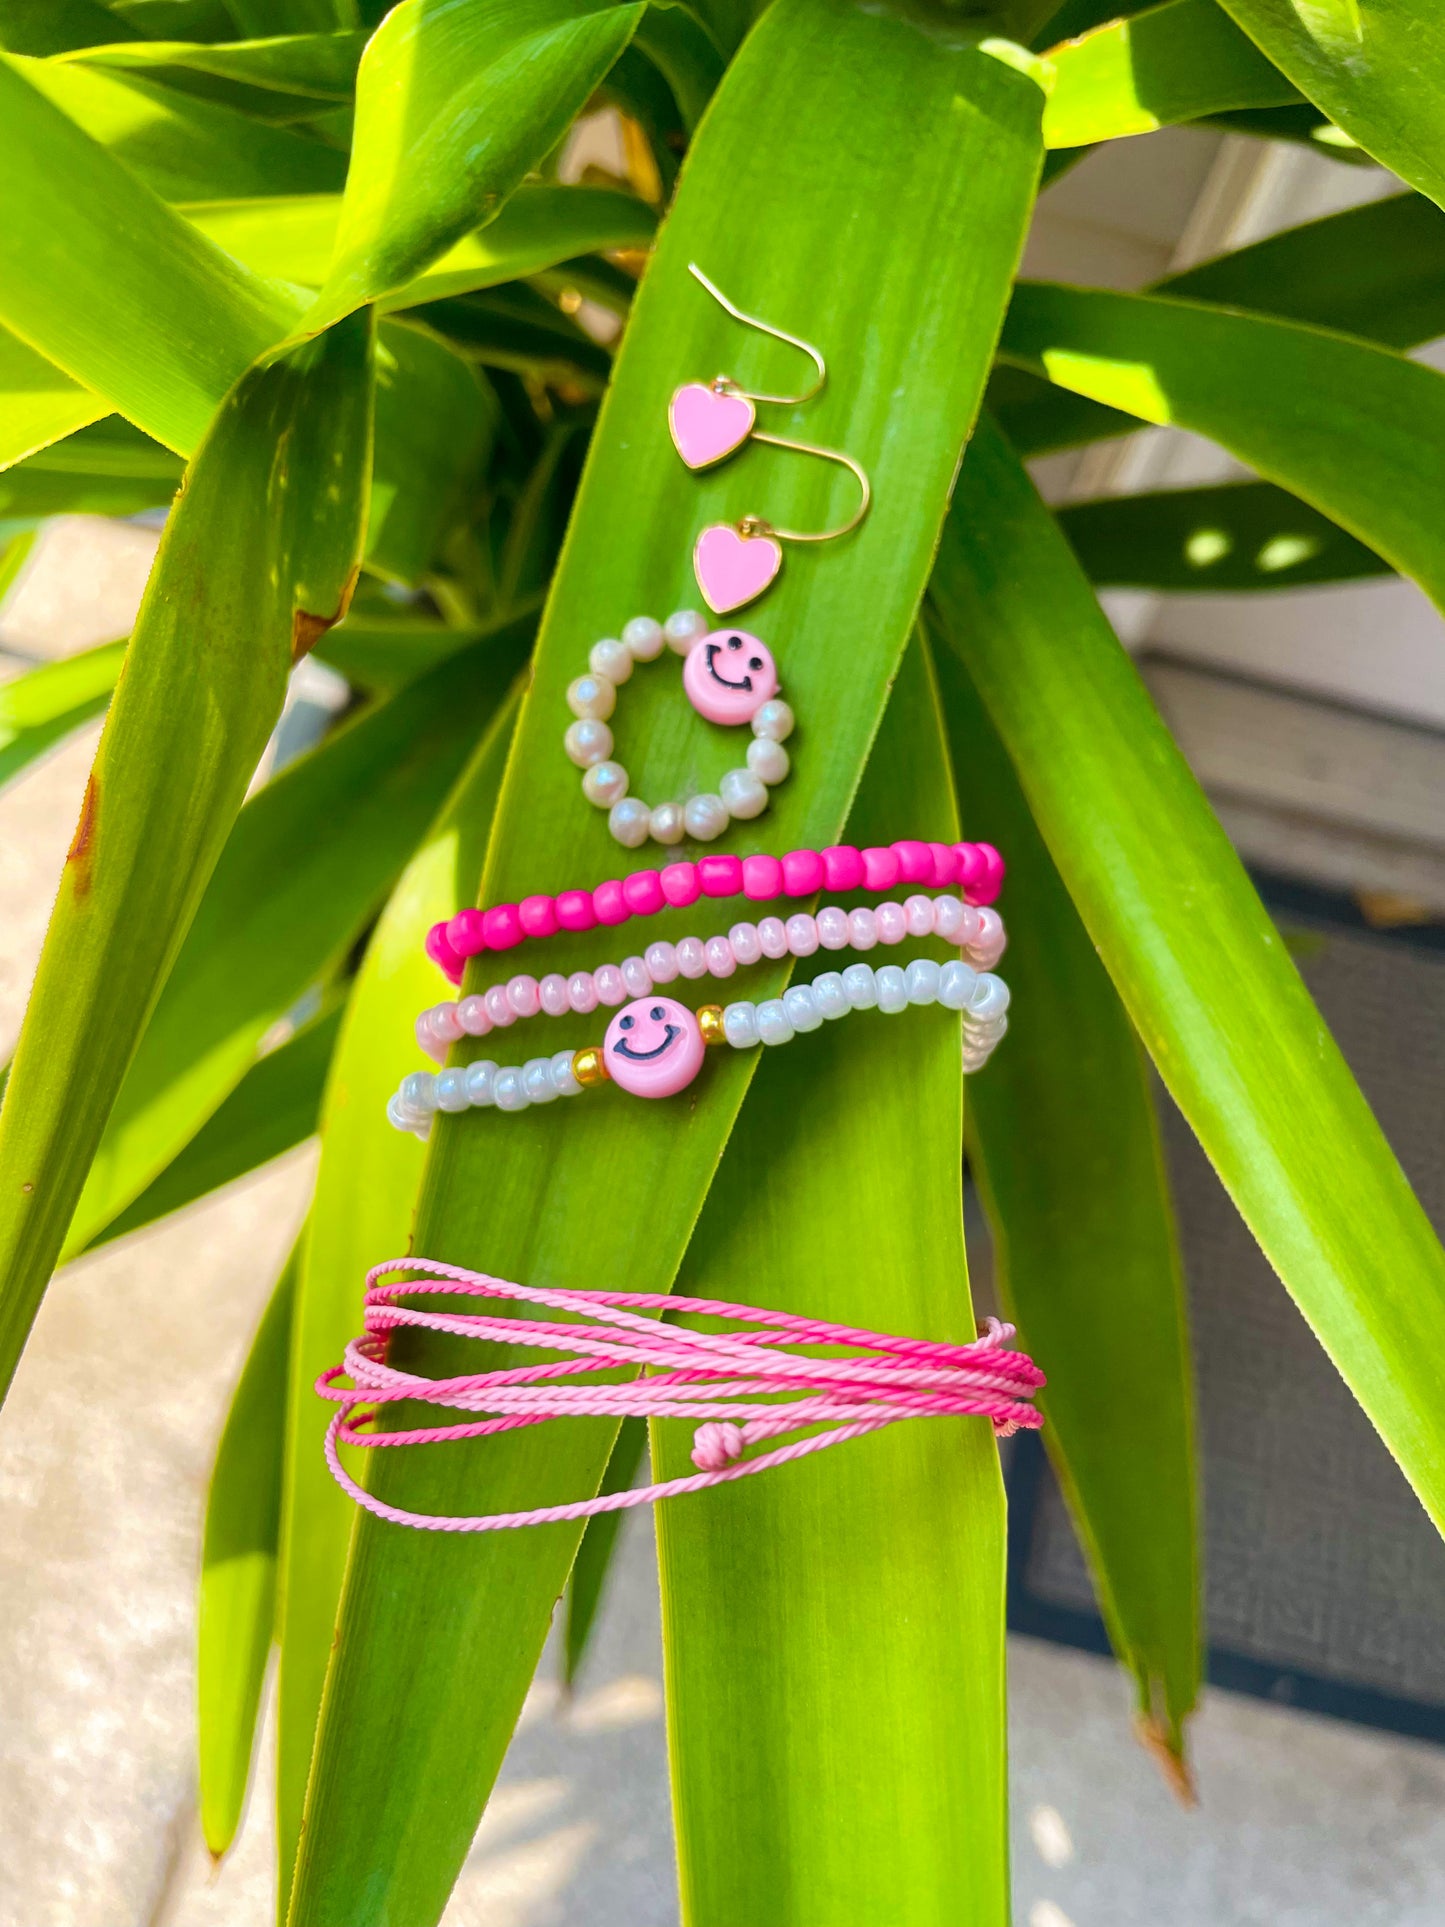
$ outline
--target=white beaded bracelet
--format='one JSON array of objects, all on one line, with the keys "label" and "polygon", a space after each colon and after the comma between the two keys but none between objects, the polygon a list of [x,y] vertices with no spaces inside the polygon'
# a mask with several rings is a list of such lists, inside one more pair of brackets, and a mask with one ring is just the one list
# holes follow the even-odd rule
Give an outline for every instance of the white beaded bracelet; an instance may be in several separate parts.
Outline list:
[{"label": "white beaded bracelet", "polygon": [[[783,744],[794,728],[793,710],[779,697],[776,666],[769,648],[756,637],[735,628],[709,632],[706,618],[694,611],[678,611],[663,624],[644,615],[627,622],[619,639],[607,638],[592,645],[588,671],[568,685],[567,701],[574,718],[563,736],[568,758],[583,770],[582,793],[594,806],[607,810],[610,834],[623,846],[635,849],[650,839],[669,847],[686,837],[709,842],[721,834],[732,819],[750,820],[767,809],[769,789],[789,775],[790,757]],[[630,678],[635,663],[655,660],[667,644],[684,659],[683,686],[689,700],[707,719],[727,726],[749,722],[753,737],[744,766],[730,770],[722,778],[718,791],[652,807],[629,793],[630,775],[613,756],[614,739],[610,725],[619,686]]]},{"label": "white beaded bracelet", "polygon": [[394,1127],[426,1137],[435,1111],[458,1112],[474,1107],[516,1112],[611,1080],[638,1097],[663,1097],[676,1094],[694,1080],[709,1046],[779,1045],[850,1012],[873,1008],[893,1015],[912,1005],[941,1004],[963,1016],[963,1070],[979,1070],[1007,1030],[1008,989],[1003,980],[957,959],[945,963],[918,957],[906,966],[855,964],[786,990],[780,998],[705,1006],[695,1013],[658,992],[625,1005],[611,1021],[603,1045],[534,1058],[519,1066],[500,1066],[489,1060],[463,1067],[409,1074],[389,1101],[386,1114]]}]

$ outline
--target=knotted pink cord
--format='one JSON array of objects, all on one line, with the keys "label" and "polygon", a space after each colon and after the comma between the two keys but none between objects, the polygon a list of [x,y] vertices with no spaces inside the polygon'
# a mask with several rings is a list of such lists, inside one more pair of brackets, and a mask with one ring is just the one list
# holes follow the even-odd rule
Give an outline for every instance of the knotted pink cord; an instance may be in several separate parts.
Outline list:
[{"label": "knotted pink cord", "polygon": [[[1031,1400],[1045,1377],[1025,1354],[1006,1349],[1015,1329],[990,1318],[986,1336],[962,1346],[891,1336],[770,1310],[666,1294],[531,1288],[423,1258],[380,1263],[367,1274],[364,1334],[348,1345],[343,1364],[321,1375],[315,1390],[341,1407],[328,1426],[324,1448],[332,1474],[356,1502],[387,1521],[437,1531],[472,1532],[582,1519],[734,1481],[913,1417],[986,1415],[998,1436],[1043,1424]],[[340,1463],[337,1442],[368,1448],[427,1445],[491,1435],[559,1418],[628,1416],[695,1419],[694,1475],[530,1511],[463,1517],[422,1515],[384,1503],[355,1482]],[[564,1355],[552,1362],[434,1380],[399,1370],[386,1362],[387,1335],[402,1326]],[[554,1323],[512,1316],[418,1309],[396,1301],[426,1295],[514,1300],[574,1315],[590,1323]],[[475,1421],[394,1432],[360,1431],[385,1405],[405,1400],[492,1415]],[[641,1316],[628,1307],[716,1316],[760,1330],[708,1333]],[[817,1425],[829,1427],[741,1461],[748,1446]],[[820,1358],[780,1348],[785,1343],[850,1347],[857,1356]],[[597,1383],[589,1375],[620,1369],[641,1374],[623,1383]]]}]

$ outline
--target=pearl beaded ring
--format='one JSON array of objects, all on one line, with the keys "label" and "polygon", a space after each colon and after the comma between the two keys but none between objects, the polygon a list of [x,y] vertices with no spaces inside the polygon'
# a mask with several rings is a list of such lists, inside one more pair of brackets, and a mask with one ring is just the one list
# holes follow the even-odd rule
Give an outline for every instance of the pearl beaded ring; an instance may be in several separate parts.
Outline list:
[{"label": "pearl beaded ring", "polygon": [[[767,808],[769,788],[786,778],[791,762],[783,743],[795,727],[792,709],[778,695],[777,669],[767,645],[740,629],[709,632],[706,618],[694,611],[679,611],[662,623],[642,615],[625,624],[620,639],[604,638],[590,649],[588,671],[568,685],[567,702],[574,718],[563,736],[567,756],[583,770],[582,793],[594,806],[608,810],[609,832],[623,847],[636,848],[651,839],[665,846],[678,844],[685,836],[709,842],[724,832],[730,820],[754,819]],[[750,724],[753,737],[743,765],[724,774],[717,792],[694,795],[684,803],[666,802],[653,807],[629,793],[629,772],[613,756],[614,741],[609,722],[616,704],[618,687],[630,678],[635,663],[656,660],[666,644],[684,658],[683,687],[689,701],[706,719],[725,725]]]}]

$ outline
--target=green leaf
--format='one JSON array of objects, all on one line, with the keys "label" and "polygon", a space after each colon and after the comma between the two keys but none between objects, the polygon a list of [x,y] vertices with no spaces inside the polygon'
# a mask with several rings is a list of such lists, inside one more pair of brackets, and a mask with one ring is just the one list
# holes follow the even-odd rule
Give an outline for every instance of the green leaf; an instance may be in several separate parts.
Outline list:
[{"label": "green leaf", "polygon": [[390,694],[523,614],[535,620],[540,605],[533,599],[486,627],[455,628],[432,619],[400,619],[384,622],[350,616],[321,639],[315,653],[354,684],[373,694]]},{"label": "green leaf", "polygon": [[1445,13],[1400,0],[1268,0],[1220,0],[1224,8],[1296,87],[1371,155],[1438,203],[1445,199],[1445,140],[1438,107],[1445,92]]},{"label": "green leaf", "polygon": [[127,1208],[102,1228],[86,1247],[87,1251],[146,1226],[253,1171],[302,1142],[317,1130],[322,1092],[340,1021],[340,1007],[334,1007],[258,1060],[177,1155]]},{"label": "green leaf", "polygon": [[279,288],[248,273],[169,209],[27,81],[39,63],[0,60],[0,154],[9,187],[7,219],[0,226],[0,318],[39,351],[167,445],[184,454],[198,444],[222,396],[258,356],[286,334],[297,312]]},{"label": "green leaf", "polygon": [[1445,214],[1422,195],[1404,194],[1352,208],[1285,231],[1166,279],[1153,290],[1176,298],[1247,309],[1346,333],[1397,348],[1414,347],[1445,333]]},{"label": "green leaf", "polygon": [[1260,1245],[1436,1522],[1445,1522],[1445,1433],[1438,1392],[1445,1366],[1445,1255],[1247,877],[1056,527],[996,429],[982,422],[970,447],[934,574],[934,595],[1015,767],[1033,816],[1084,923],[1161,1075]]},{"label": "green leaf", "polygon": [[[1004,1510],[997,1449],[987,1420],[912,1423],[729,1488],[664,1503],[657,1515],[672,1782],[684,1919],[701,1927],[748,1921],[776,1927],[894,1927],[898,1922],[1000,1927],[1009,1920],[1004,1741]],[[957,1344],[975,1337],[961,1227],[962,1091],[959,1018],[937,1008],[853,1017],[764,1056],[682,1266],[679,1290]],[[904,661],[845,835],[858,844],[888,840],[901,820],[957,836],[951,778],[925,648],[917,642]],[[694,1426],[673,1420],[652,1427],[658,1477],[689,1473]]]},{"label": "green leaf", "polygon": [[74,656],[40,666],[0,686],[0,788],[11,781],[39,757],[107,706],[128,647],[123,640],[102,645]]},{"label": "green leaf", "polygon": [[[693,600],[690,547],[707,520],[765,506],[785,526],[821,527],[853,503],[846,478],[757,446],[724,469],[681,481],[663,424],[678,370],[727,366],[740,381],[776,380],[782,349],[739,331],[686,273],[700,259],[733,299],[825,342],[835,377],[812,407],[774,422],[863,460],[874,480],[874,512],[849,540],[791,558],[754,622],[778,644],[784,684],[804,721],[797,780],[777,790],[766,820],[734,847],[784,849],[836,839],[913,621],[950,483],[979,395],[1038,174],[1042,96],[1033,79],[958,35],[920,33],[911,15],[864,0],[778,0],[762,17],[710,106],[634,309],[596,432],[520,720],[479,901],[563,887],[616,872],[619,854],[556,748],[565,691],[587,642],[642,609],[664,614]],[[358,1525],[313,1773],[291,1917],[294,1925],[434,1922],[469,1845],[580,1534],[568,1529],[467,1537],[389,1530],[368,1519]],[[679,1103],[630,1106],[612,1091],[511,1118],[482,1113],[440,1123],[429,1159],[414,1247],[515,1278],[581,1283],[622,1275],[637,1289],[665,1289],[676,1270],[753,1066],[731,1052]],[[371,1475],[387,1496],[433,1511],[544,1503],[597,1488],[616,1427],[592,1421],[554,1439],[539,1433],[392,1460]],[[640,795],[659,799],[716,779],[737,751],[689,713],[665,664],[630,685],[618,748]],[[552,969],[620,954],[616,932],[548,946]],[[596,1024],[550,1024],[534,1048],[586,1043]],[[771,995],[779,970],[750,972],[749,994]],[[939,251],[937,233],[967,232],[967,249]],[[449,1353],[427,1346],[426,1370]]]},{"label": "green leaf", "polygon": [[500,205],[560,137],[631,35],[643,9],[606,0],[456,0],[449,6],[402,0],[370,40],[358,74],[355,135],[335,258],[306,325],[313,329],[412,280]]},{"label": "green leaf", "polygon": [[465,297],[435,301],[413,311],[414,318],[425,322],[483,365],[520,373],[539,382],[565,383],[574,390],[599,394],[611,370],[611,352],[593,339],[530,285],[511,284]]},{"label": "green leaf", "polygon": [[180,463],[174,479],[94,474],[71,468],[57,470],[42,462],[24,461],[0,477],[0,525],[37,527],[44,519],[65,514],[134,515],[148,509],[168,507],[178,486]]},{"label": "green leaf", "polygon": [[208,1495],[203,1546],[197,1657],[199,1790],[202,1831],[211,1854],[218,1859],[232,1844],[243,1810],[265,1670],[274,1631],[278,1540],[285,1441],[287,1366],[299,1245],[283,1270],[261,1320],[235,1390],[219,1446]]},{"label": "green leaf", "polygon": [[355,1508],[333,1482],[320,1450],[327,1414],[314,1394],[314,1383],[358,1329],[363,1274],[377,1258],[408,1246],[424,1155],[414,1136],[395,1132],[384,1117],[387,1099],[416,1060],[413,1026],[417,1011],[436,1001],[438,979],[422,945],[429,925],[462,907],[479,868],[516,717],[515,700],[501,707],[429,833],[402,875],[373,933],[352,994],[326,1091],[321,1154],[297,1300],[290,1391],[293,1449],[287,1465],[278,1700],[277,1812],[283,1901],[295,1858],[310,1760]]},{"label": "green leaf", "polygon": [[136,31],[96,0],[0,0],[0,48],[23,55],[48,56],[75,48],[131,36]]},{"label": "green leaf", "polygon": [[1166,0],[1165,4],[1107,24],[1050,52],[1046,62],[1054,74],[1044,117],[1044,140],[1048,148],[1066,148],[1135,135],[1223,110],[1274,106],[1295,101],[1298,93],[1213,0]]},{"label": "green leaf", "polygon": [[[8,1385],[131,1056],[205,891],[281,706],[291,663],[343,608],[357,563],[368,477],[371,398],[369,322],[362,320],[246,377],[228,399],[196,458],[162,539],[70,847],[0,1116],[0,1385]],[[275,459],[284,436],[287,461]]]},{"label": "green leaf", "polygon": [[358,24],[357,0],[225,0],[231,15],[242,32],[257,37],[261,36],[308,32],[322,33],[353,28]]},{"label": "green leaf", "polygon": [[1280,589],[1389,574],[1389,564],[1299,499],[1270,484],[1243,482],[1067,504],[1055,510],[1057,521],[1095,584],[1170,590],[1233,592]]},{"label": "green leaf", "polygon": [[1251,138],[1288,141],[1331,160],[1354,166],[1374,167],[1374,159],[1308,102],[1272,108],[1234,110],[1212,115],[1198,123],[1202,128],[1243,135]]},{"label": "green leaf", "polygon": [[456,656],[343,727],[261,789],[241,811],[141,1041],[93,1162],[66,1245],[69,1256],[88,1244],[169,1165],[250,1066],[267,1031],[313,986],[339,967],[379,906],[462,766],[475,732],[489,717],[524,658],[531,625],[524,621]]},{"label": "green leaf", "polygon": [[0,470],[8,467],[49,443],[99,419],[109,411],[109,402],[73,381],[7,329],[0,327]]},{"label": "green leaf", "polygon": [[1266,478],[1299,495],[1366,544],[1445,607],[1445,540],[1434,505],[1445,495],[1445,379],[1434,370],[1349,338],[1266,318],[1174,299],[1024,283],[1015,290],[1000,348],[1005,358],[1043,373],[1062,387],[1156,423],[1172,423],[1214,439]]},{"label": "green leaf", "polygon": [[250,86],[332,102],[345,102],[353,96],[357,66],[369,35],[358,31],[285,35],[211,45],[176,41],[133,41],[122,45],[86,46],[71,57],[77,61],[123,72],[157,70],[164,76],[174,68],[246,83]]},{"label": "green leaf", "polygon": [[[564,1687],[569,1691],[574,1687],[587,1650],[616,1547],[623,1516],[619,1511],[596,1515],[586,1521],[568,1579],[564,1602],[562,1673]],[[603,1495],[625,1490],[633,1485],[647,1442],[647,1421],[636,1416],[622,1419],[599,1489]]]},{"label": "green leaf", "polygon": [[1138,1716],[1156,1758],[1172,1759],[1177,1782],[1187,1785],[1183,1723],[1197,1701],[1202,1658],[1192,1400],[1184,1293],[1165,1168],[1145,1060],[1130,1022],[1031,817],[1011,764],[959,659],[940,651],[938,670],[964,822],[1008,852],[1011,940],[1003,968],[1021,1017],[982,1075],[968,1084],[970,1159],[994,1234],[997,1283],[1021,1342],[1047,1373],[1044,1440],[1070,1504],[1117,1653],[1135,1679]]},{"label": "green leaf", "polygon": [[987,404],[1008,433],[1013,446],[1027,458],[1134,433],[1140,427],[1136,417],[1060,389],[1046,379],[1001,362],[992,370],[987,391]]},{"label": "green leaf", "polygon": [[649,59],[665,79],[681,114],[684,129],[689,137],[694,133],[722,75],[724,64],[714,44],[692,11],[677,5],[651,5],[645,11],[634,38],[637,49]]}]

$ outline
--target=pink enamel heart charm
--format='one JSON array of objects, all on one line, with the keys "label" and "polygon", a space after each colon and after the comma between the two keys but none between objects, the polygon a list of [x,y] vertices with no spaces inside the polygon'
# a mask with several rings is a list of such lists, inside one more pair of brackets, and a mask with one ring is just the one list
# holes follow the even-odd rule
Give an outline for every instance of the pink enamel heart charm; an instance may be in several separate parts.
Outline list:
[{"label": "pink enamel heart charm", "polygon": [[717,614],[724,614],[755,599],[769,586],[781,567],[782,551],[779,541],[766,534],[743,535],[729,523],[708,526],[698,537],[694,551],[695,574],[702,593],[710,608]]},{"label": "pink enamel heart charm", "polygon": [[692,382],[677,389],[669,406],[669,425],[674,443],[685,464],[693,471],[706,468],[722,460],[746,440],[755,423],[755,408],[744,396],[718,392],[716,388]]}]

